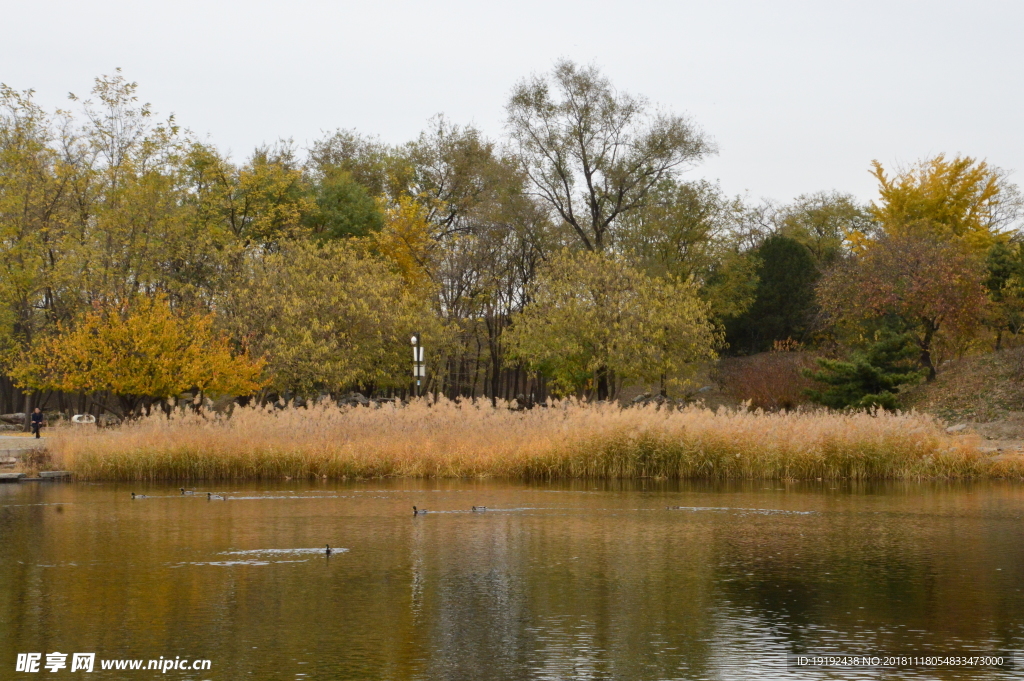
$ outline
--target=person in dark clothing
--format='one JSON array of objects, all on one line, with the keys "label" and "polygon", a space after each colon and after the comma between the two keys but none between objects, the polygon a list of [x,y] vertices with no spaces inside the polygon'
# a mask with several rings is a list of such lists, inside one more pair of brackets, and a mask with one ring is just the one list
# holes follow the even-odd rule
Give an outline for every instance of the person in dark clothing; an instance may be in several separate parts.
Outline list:
[{"label": "person in dark clothing", "polygon": [[31,415],[31,429],[36,438],[40,438],[40,431],[44,424],[43,421],[43,415],[40,408],[36,407]]}]

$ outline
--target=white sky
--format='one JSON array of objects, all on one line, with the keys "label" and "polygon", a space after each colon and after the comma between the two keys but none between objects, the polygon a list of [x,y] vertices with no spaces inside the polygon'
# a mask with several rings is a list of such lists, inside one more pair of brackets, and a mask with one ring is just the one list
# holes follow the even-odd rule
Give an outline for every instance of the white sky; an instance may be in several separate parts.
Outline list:
[{"label": "white sky", "polygon": [[475,124],[493,138],[503,134],[504,104],[514,83],[530,73],[548,71],[559,57],[599,65],[618,88],[642,95],[669,110],[688,114],[718,141],[721,153],[694,174],[720,179],[725,191],[786,201],[799,194],[825,189],[848,190],[864,200],[874,198],[874,183],[866,170],[873,157],[890,166],[941,152],[979,156],[998,166],[1018,170],[1016,181],[1024,184],[1024,42],[1024,1],[874,0],[652,2],[648,0],[568,2],[525,0],[501,3],[462,0],[333,2],[248,0],[104,1],[0,0],[0,81],[18,89],[35,88],[40,104],[66,107],[65,93],[87,94],[94,76],[122,67],[126,77],[139,82],[141,99],[241,159],[258,144],[289,136],[302,146],[337,128],[355,128],[396,144],[415,137],[432,115],[443,112],[455,122]]}]

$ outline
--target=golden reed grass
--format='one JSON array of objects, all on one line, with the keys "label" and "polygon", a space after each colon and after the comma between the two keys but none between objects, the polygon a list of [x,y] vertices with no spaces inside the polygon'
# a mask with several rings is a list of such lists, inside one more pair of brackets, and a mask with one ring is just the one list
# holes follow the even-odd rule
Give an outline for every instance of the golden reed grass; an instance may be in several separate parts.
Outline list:
[{"label": "golden reed grass", "polygon": [[817,411],[774,413],[706,409],[695,406],[677,410],[590,405],[569,400],[524,412],[492,407],[486,402],[458,403],[440,399],[435,405],[424,399],[404,407],[340,408],[333,405],[299,409],[236,408],[231,416],[179,414],[170,418],[154,416],[111,429],[60,429],[49,438],[55,462],[85,480],[220,480],[326,476],[330,478],[423,477],[499,477],[529,479],[584,478],[663,478],[890,479],[1024,476],[1024,462],[1015,459],[995,462],[978,452],[975,436],[951,436],[930,416],[918,414],[846,414]]}]

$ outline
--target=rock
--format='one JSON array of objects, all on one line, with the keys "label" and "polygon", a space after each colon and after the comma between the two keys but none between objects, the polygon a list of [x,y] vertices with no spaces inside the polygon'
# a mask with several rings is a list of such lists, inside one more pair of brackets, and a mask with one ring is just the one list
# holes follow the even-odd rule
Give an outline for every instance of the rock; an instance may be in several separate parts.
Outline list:
[{"label": "rock", "polygon": [[101,427],[107,427],[119,425],[123,420],[115,415],[109,413],[101,414],[98,420]]},{"label": "rock", "polygon": [[25,413],[14,413],[10,414],[6,414],[0,415],[0,422],[13,425],[24,425],[25,421]]},{"label": "rock", "polygon": [[70,478],[73,474],[69,471],[43,471],[39,473],[39,477],[43,479],[61,479]]},{"label": "rock", "polygon": [[342,397],[338,401],[339,406],[370,406],[370,400],[360,393],[356,392],[352,392]]},{"label": "rock", "polygon": [[946,432],[950,434],[961,432],[967,428],[967,424],[961,423],[947,428]]},{"label": "rock", "polygon": [[652,404],[658,405],[660,407],[666,405],[675,405],[677,401],[659,394],[653,396],[649,393],[644,393],[631,400],[631,405],[640,406],[646,406]]},{"label": "rock", "polygon": [[27,477],[25,473],[0,473],[0,483],[15,483],[22,479]]},{"label": "rock", "polygon": [[0,423],[0,432],[9,431],[18,431],[22,430],[22,426],[19,426],[11,424],[4,423]]}]

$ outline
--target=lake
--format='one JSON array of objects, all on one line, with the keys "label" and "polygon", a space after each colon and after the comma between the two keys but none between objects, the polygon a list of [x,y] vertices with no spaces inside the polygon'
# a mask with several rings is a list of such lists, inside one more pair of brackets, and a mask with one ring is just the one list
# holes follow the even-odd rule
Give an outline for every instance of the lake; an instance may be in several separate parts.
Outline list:
[{"label": "lake", "polygon": [[[492,481],[387,480],[366,482],[306,481],[195,486],[196,495],[181,496],[176,485],[44,483],[0,484],[0,679],[60,678],[115,679],[525,679],[1024,678],[1024,656],[1014,669],[787,668],[787,654],[964,655],[1024,650],[1024,486],[1005,483],[570,482],[529,484]],[[209,670],[102,670],[102,660],[210,660]],[[18,654],[68,653],[66,669],[19,674]],[[70,672],[75,652],[95,653],[94,673]],[[413,517],[413,504],[430,512]]]}]

